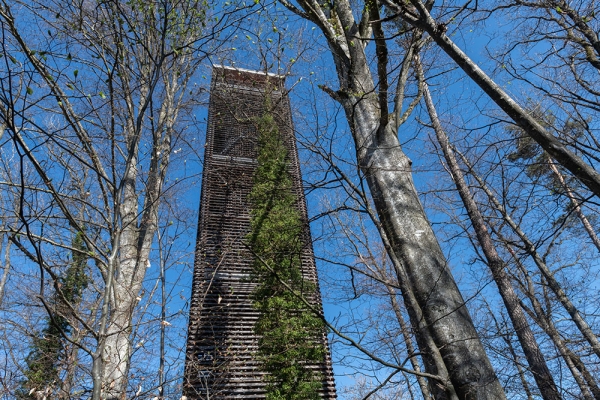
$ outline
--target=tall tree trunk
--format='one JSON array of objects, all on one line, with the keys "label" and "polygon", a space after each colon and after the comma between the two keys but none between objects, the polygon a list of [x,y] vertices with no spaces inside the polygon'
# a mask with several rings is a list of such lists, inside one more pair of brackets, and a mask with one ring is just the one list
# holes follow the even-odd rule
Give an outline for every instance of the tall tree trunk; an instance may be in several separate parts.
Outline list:
[{"label": "tall tree trunk", "polygon": [[472,196],[456,159],[451,149],[447,135],[440,122],[427,85],[424,78],[418,55],[415,59],[420,82],[423,86],[424,96],[429,115],[439,144],[441,148],[453,179],[476,234],[479,243],[487,260],[493,278],[497,285],[501,297],[504,303],[539,390],[543,398],[548,400],[552,399],[557,400],[561,399],[556,385],[523,311],[520,306],[518,297],[505,270],[506,265],[499,255],[480,211]]},{"label": "tall tree trunk", "polygon": [[536,294],[534,288],[534,284],[530,275],[511,246],[509,241],[502,236],[499,232],[496,232],[500,240],[504,243],[505,247],[511,255],[515,263],[521,272],[525,279],[519,279],[521,290],[527,297],[533,306],[533,310],[531,310],[521,302],[522,307],[529,315],[544,331],[552,340],[568,367],[581,390],[583,398],[588,399],[593,399],[600,400],[600,388],[596,381],[578,355],[569,349],[558,330],[555,326],[550,314],[545,311]]},{"label": "tall tree trunk", "polygon": [[445,258],[426,217],[413,184],[409,160],[400,148],[395,132],[388,127],[379,127],[376,119],[377,109],[364,100],[345,101],[346,114],[353,125],[359,164],[365,174],[378,213],[396,256],[401,260],[428,328],[443,358],[451,380],[459,398],[495,399],[504,397],[503,391],[489,362],[462,297],[447,265]]},{"label": "tall tree trunk", "polygon": [[[414,331],[416,341],[421,353],[423,362],[427,372],[440,377],[439,381],[430,380],[428,388],[432,396],[437,400],[458,400],[458,397],[450,378],[448,371],[443,358],[424,317],[421,307],[416,298],[402,262],[398,257],[393,247],[381,222],[372,208],[369,201],[365,199],[365,207],[371,219],[377,228],[386,252],[392,263],[396,277],[396,281],[399,288]],[[387,286],[389,293],[395,293],[395,289],[391,286]],[[367,196],[357,188],[355,188],[356,193],[361,193],[362,198]],[[398,312],[397,306],[393,311]]]},{"label": "tall tree trunk", "polygon": [[416,298],[411,286],[405,270],[387,239],[387,235],[384,233],[384,241],[393,264],[403,299],[412,324],[415,330],[415,337],[421,353],[425,368],[428,373],[439,375],[443,383],[432,381],[429,382],[429,390],[435,399],[444,400],[456,400],[459,398],[453,384],[445,362],[438,346],[433,337],[423,312]]},{"label": "tall tree trunk", "polygon": [[547,281],[548,286],[556,296],[591,347],[593,352],[600,358],[600,343],[597,337],[585,319],[563,289],[551,270],[546,264],[543,258],[538,252],[536,247],[494,195],[485,182],[473,169],[468,160],[462,154],[458,153],[462,160],[471,172],[471,174],[478,182],[482,189],[486,194],[492,204],[493,208],[499,212],[504,220],[523,243],[525,252],[531,257],[543,276]]},{"label": "tall tree trunk", "polygon": [[337,167],[330,154],[321,154],[324,158],[328,160],[337,173],[361,201],[361,203],[378,231],[386,252],[392,263],[395,279],[393,284],[385,284],[389,291],[395,293],[397,286],[403,299],[424,366],[427,374],[440,377],[436,379],[430,378],[428,388],[433,398],[441,400],[459,400],[452,384],[443,359],[424,318],[423,313],[417,301],[401,261],[396,255],[383,227],[364,187],[355,185],[349,177]]},{"label": "tall tree trunk", "polygon": [[[405,21],[420,29],[427,32],[436,43],[511,119],[528,135],[540,145],[547,153],[579,179],[595,196],[600,196],[600,175],[597,171],[575,154],[569,150],[566,146],[550,133],[497,84],[474,62],[445,34],[447,26],[434,20],[425,4],[420,0],[410,0],[413,9],[403,2],[398,2],[397,11]],[[417,16],[414,11],[418,12]]]},{"label": "tall tree trunk", "polygon": [[165,369],[166,347],[165,343],[167,326],[166,322],[167,308],[167,295],[166,272],[166,260],[164,256],[163,257],[164,251],[161,243],[162,239],[159,235],[160,257],[160,278],[161,300],[161,316],[159,352],[158,388],[158,400],[165,400],[165,388],[166,378]]},{"label": "tall tree trunk", "polygon": [[11,243],[10,239],[6,241],[6,246],[3,250],[3,244],[4,244],[2,235],[0,235],[0,253],[4,252],[4,264],[2,268],[3,271],[0,280],[0,307],[1,309],[5,293],[5,288],[8,278],[11,267],[10,256],[10,250],[12,242]]},{"label": "tall tree trunk", "polygon": [[[118,245],[119,253],[113,286],[106,289],[110,292],[111,310],[102,351],[104,376],[103,381],[104,399],[126,399],[126,393],[131,352],[132,315],[138,302],[137,298],[141,289],[146,270],[150,265],[149,257],[152,243],[158,227],[158,209],[164,181],[170,158],[173,127],[177,117],[177,103],[175,97],[178,88],[175,71],[172,76],[165,79],[165,96],[157,120],[157,127],[164,127],[164,135],[161,129],[155,130],[153,137],[153,152],[144,193],[144,204],[139,211],[139,194],[136,188],[139,169],[137,157],[140,135],[131,133],[129,147],[130,151],[122,185],[122,199],[118,210],[122,227],[119,237]],[[140,127],[130,123],[131,132],[136,132]]]},{"label": "tall tree trunk", "polygon": [[[104,372],[103,385],[103,399],[126,399],[126,393],[131,353],[131,345],[132,319],[146,271],[150,266],[149,256],[153,239],[157,229],[157,219],[158,199],[161,192],[168,158],[163,158],[161,167],[156,169],[150,168],[150,176],[140,222],[138,224],[138,197],[135,186],[137,170],[136,158],[132,157],[129,173],[126,177],[123,192],[123,201],[119,211],[123,227],[120,235],[118,263],[113,285],[107,289],[110,293],[111,310],[106,333],[106,340],[103,346],[103,368]],[[156,152],[169,151],[170,144],[165,148],[161,146],[157,147]]]},{"label": "tall tree trunk", "polygon": [[[387,50],[379,14],[380,4],[367,3],[362,11],[363,19],[359,24],[354,17],[355,11],[348,0],[333,2],[333,9],[324,8],[317,0],[299,0],[303,12],[286,2],[282,3],[319,26],[329,43],[341,88],[336,92],[324,87],[342,105],[353,136],[359,167],[367,181],[379,219],[391,245],[391,250],[403,266],[407,281],[423,314],[423,320],[443,359],[453,387],[460,399],[503,399],[505,395],[488,358],[440,246],[430,225],[415,189],[411,171],[411,162],[400,146],[395,114],[388,112]],[[375,36],[379,88],[376,88],[371,70],[371,61],[365,52],[365,46],[370,42],[371,31]]]}]

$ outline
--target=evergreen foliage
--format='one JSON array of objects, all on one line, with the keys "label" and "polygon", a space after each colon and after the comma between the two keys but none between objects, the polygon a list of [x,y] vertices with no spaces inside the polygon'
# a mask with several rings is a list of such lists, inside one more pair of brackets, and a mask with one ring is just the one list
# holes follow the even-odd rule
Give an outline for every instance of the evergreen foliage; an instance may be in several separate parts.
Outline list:
[{"label": "evergreen foliage", "polygon": [[[305,400],[318,399],[321,386],[321,376],[305,365],[321,362],[325,356],[325,349],[318,341],[325,329],[322,320],[305,306],[299,295],[309,296],[316,291],[315,285],[302,278],[301,268],[302,238],[303,227],[299,213],[296,208],[297,197],[293,192],[292,180],[289,170],[288,153],[272,114],[268,112],[255,121],[259,135],[258,165],[254,178],[254,185],[249,197],[251,208],[251,231],[247,238],[251,249],[255,255],[253,278],[259,283],[253,294],[254,305],[261,313],[254,330],[259,336],[259,359],[267,376],[267,400]],[[296,294],[289,291],[284,282],[295,290]]]},{"label": "evergreen foliage", "polygon": [[24,373],[26,379],[21,390],[17,394],[18,398],[27,399],[36,397],[32,391],[43,390],[50,385],[56,384],[59,380],[59,370],[58,366],[63,348],[62,337],[62,332],[68,331],[69,325],[65,318],[57,315],[52,318],[47,318],[46,327],[33,338],[31,350],[26,359],[27,368]]},{"label": "evergreen foliage", "polygon": [[62,292],[65,298],[69,302],[78,302],[89,282],[89,278],[86,273],[87,260],[89,258],[86,245],[84,241],[82,232],[77,232],[72,242],[72,246],[75,251],[72,252],[72,261],[63,278],[61,279],[62,283]]},{"label": "evergreen foliage", "polygon": [[[514,150],[507,155],[507,159],[522,167],[526,175],[535,182],[544,184],[553,196],[564,194],[565,188],[558,177],[549,166],[553,161],[549,154],[519,127],[512,124],[505,129],[515,141]],[[538,105],[529,112],[544,129],[554,129],[564,141],[576,141],[584,136],[584,131],[586,122],[573,119],[569,119],[562,125],[562,129],[558,129],[556,117],[549,112],[544,112]],[[564,211],[552,222],[554,226],[565,225],[571,228],[580,226],[574,223],[573,216],[574,207],[573,202],[567,201],[564,205]],[[558,164],[554,163],[556,169],[560,171],[567,186],[576,190],[580,185],[578,181]]]},{"label": "evergreen foliage", "polygon": [[64,351],[64,344],[63,335],[70,333],[71,326],[67,317],[68,311],[65,301],[74,306],[79,302],[84,291],[88,284],[89,280],[85,270],[88,258],[86,247],[82,232],[77,232],[72,241],[72,259],[63,277],[59,278],[59,285],[64,301],[58,293],[54,294],[52,301],[55,309],[51,316],[46,318],[46,325],[33,339],[30,352],[25,360],[27,367],[24,372],[26,380],[22,383],[22,388],[16,395],[22,399],[37,398],[34,391],[42,391],[60,382],[60,364]]},{"label": "evergreen foliage", "polygon": [[[544,180],[552,188],[557,192],[562,192],[561,185],[547,165],[551,160],[550,155],[521,128],[515,125],[509,125],[505,129],[515,141],[514,151],[509,153],[507,157],[509,161],[517,163],[524,167],[525,173],[531,178],[535,180]],[[584,122],[572,119],[567,120],[561,128],[557,125],[558,121],[552,113],[543,111],[539,105],[531,109],[530,115],[535,118],[538,123],[546,129],[555,131],[564,142],[575,141],[584,135],[583,128]],[[569,181],[570,186],[575,185],[577,180],[570,178]]]}]

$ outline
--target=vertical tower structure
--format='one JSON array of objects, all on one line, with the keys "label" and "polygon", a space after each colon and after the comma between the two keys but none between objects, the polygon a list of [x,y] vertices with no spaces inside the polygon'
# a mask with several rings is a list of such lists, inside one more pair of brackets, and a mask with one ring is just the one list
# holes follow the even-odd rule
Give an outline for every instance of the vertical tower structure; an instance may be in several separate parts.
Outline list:
[{"label": "vertical tower structure", "polygon": [[[252,266],[254,259],[244,242],[250,228],[250,214],[248,196],[253,186],[253,174],[257,167],[258,135],[255,121],[265,113],[266,96],[269,96],[270,110],[281,134],[289,156],[289,171],[293,181],[293,191],[297,198],[296,206],[304,225],[302,237],[301,271],[304,279],[313,283],[317,289],[307,299],[318,309],[322,309],[316,269],[309,229],[305,197],[302,188],[300,171],[288,97],[284,86],[285,76],[219,66],[213,68],[201,200],[186,354],[184,393],[189,399],[264,399],[266,382],[257,358],[258,340],[253,328],[260,312],[253,307],[251,295],[257,284],[252,278]],[[317,372],[322,382],[320,397],[324,399],[335,399],[336,395],[327,338],[324,332],[315,342],[326,349],[326,354],[321,363],[307,366]]]}]

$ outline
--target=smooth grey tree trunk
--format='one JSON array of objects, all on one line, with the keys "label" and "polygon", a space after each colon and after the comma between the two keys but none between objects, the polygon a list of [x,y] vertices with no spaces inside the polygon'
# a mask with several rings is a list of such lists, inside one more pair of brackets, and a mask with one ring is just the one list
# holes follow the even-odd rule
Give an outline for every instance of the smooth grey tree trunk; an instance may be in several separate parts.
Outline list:
[{"label": "smooth grey tree trunk", "polygon": [[[362,202],[365,210],[379,233],[386,252],[392,263],[395,279],[385,278],[386,279],[376,278],[380,282],[384,283],[391,297],[398,288],[403,300],[404,306],[407,311],[413,331],[419,350],[420,356],[425,366],[426,375],[419,373],[419,368],[414,368],[415,374],[419,377],[428,378],[427,388],[433,398],[437,400],[459,400],[452,384],[442,356],[430,333],[419,304],[415,297],[402,264],[394,252],[375,210],[364,187],[355,185],[347,175],[337,167],[330,155],[322,154],[325,159],[329,160],[330,164]],[[395,313],[399,312],[399,305],[397,301],[392,301]],[[401,315],[396,314],[399,321]],[[428,397],[424,393],[424,399]]]},{"label": "smooth grey tree trunk", "polygon": [[[112,308],[108,322],[101,355],[104,373],[103,382],[104,386],[102,397],[109,400],[124,398],[126,392],[132,347],[131,345],[132,319],[147,268],[151,267],[149,258],[152,244],[158,228],[158,209],[163,186],[170,159],[171,137],[178,112],[178,105],[175,97],[178,89],[177,80],[167,75],[164,79],[165,87],[165,97],[157,119],[160,126],[164,126],[166,133],[162,139],[154,143],[154,153],[148,173],[149,177],[147,181],[143,207],[139,207],[139,193],[136,187],[139,171],[137,156],[139,144],[139,135],[131,134],[130,154],[122,186],[122,200],[118,211],[122,225],[118,245],[119,253],[114,282],[108,289]],[[138,128],[131,125],[130,132],[136,132]]]},{"label": "smooth grey tree trunk", "polygon": [[[455,391],[460,399],[504,399],[505,395],[481,343],[462,297],[417,195],[412,178],[411,162],[402,150],[398,140],[397,124],[387,111],[386,43],[379,38],[376,42],[378,60],[379,94],[376,90],[369,62],[364,49],[371,37],[369,20],[356,23],[354,13],[348,0],[335,1],[332,11],[313,0],[300,0],[301,11],[285,2],[281,2],[303,17],[311,20],[319,26],[329,43],[341,88],[337,92],[323,88],[342,104],[354,139],[358,164],[366,179],[380,220],[394,254],[403,265],[408,282],[422,311],[425,324],[441,354]],[[368,3],[362,15],[372,15],[371,20],[377,21],[378,5]],[[363,33],[366,41],[360,40]],[[378,30],[376,22],[373,29]]]},{"label": "smooth grey tree trunk", "polygon": [[5,292],[5,288],[8,278],[11,267],[10,257],[10,253],[11,241],[7,239],[6,247],[7,248],[3,249],[3,238],[0,234],[0,253],[4,252],[4,266],[0,265],[2,268],[2,276],[0,279],[0,309],[2,305]]},{"label": "smooth grey tree trunk", "polygon": [[412,180],[410,162],[401,149],[395,133],[388,129],[382,140],[374,140],[379,126],[370,117],[377,113],[365,107],[366,100],[344,105],[348,116],[354,123],[354,132],[359,164],[364,172],[380,219],[391,243],[394,252],[403,264],[417,301],[421,306],[424,318],[447,367],[451,380],[459,398],[495,399],[505,397],[477,334],[462,297],[447,265],[445,258],[423,210]]}]

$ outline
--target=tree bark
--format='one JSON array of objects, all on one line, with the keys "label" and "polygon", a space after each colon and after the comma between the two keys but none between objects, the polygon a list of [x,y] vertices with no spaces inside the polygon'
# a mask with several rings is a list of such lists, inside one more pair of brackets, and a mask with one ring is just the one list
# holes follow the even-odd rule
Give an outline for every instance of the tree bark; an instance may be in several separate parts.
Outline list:
[{"label": "tree bark", "polygon": [[[412,180],[410,161],[400,147],[395,121],[387,112],[387,84],[380,81],[385,77],[387,54],[383,37],[377,37],[377,22],[373,26],[376,36],[377,67],[381,93],[377,93],[361,34],[361,26],[369,25],[369,20],[356,23],[350,3],[346,0],[335,1],[333,10],[326,10],[315,0],[301,0],[302,11],[291,7],[293,11],[311,20],[319,26],[327,39],[333,56],[341,89],[336,92],[323,88],[342,104],[354,139],[358,164],[366,179],[380,220],[395,255],[404,267],[408,282],[423,313],[424,321],[443,359],[455,391],[460,399],[500,399],[506,397],[480,341],[461,294],[451,273],[443,253],[424,212]],[[363,11],[363,19],[367,15],[373,16],[379,5],[369,3]]]},{"label": "tree bark", "polygon": [[0,235],[0,253],[4,252],[4,264],[2,267],[3,273],[2,271],[2,276],[0,279],[0,309],[1,309],[4,297],[5,291],[6,282],[7,282],[10,270],[11,269],[10,254],[11,241],[9,240],[6,241],[6,247],[7,248],[3,249],[3,235]]},{"label": "tree bark", "polygon": [[346,102],[345,109],[353,127],[359,164],[364,172],[380,218],[397,257],[401,260],[426,322],[445,363],[455,390],[460,398],[487,399],[504,398],[503,392],[479,339],[462,297],[448,267],[444,256],[426,217],[413,184],[409,160],[401,150],[395,133],[388,128],[383,140],[374,140],[374,133],[381,129],[370,117],[377,112],[365,106],[366,101]]},{"label": "tree bark", "polygon": [[537,385],[543,398],[559,400],[561,397],[542,353],[538,345],[524,313],[519,304],[519,299],[505,270],[506,265],[499,255],[480,211],[472,196],[456,159],[451,149],[447,135],[440,122],[431,97],[427,83],[425,82],[419,59],[416,55],[415,60],[420,81],[424,88],[424,96],[428,112],[439,144],[441,148],[453,179],[476,234],[479,243],[487,260],[488,265],[508,313]]},{"label": "tree bark", "polygon": [[[140,134],[131,134],[129,147],[130,154],[123,182],[122,197],[119,213],[122,224],[122,230],[120,234],[118,266],[113,286],[106,289],[111,293],[112,307],[102,353],[104,370],[103,386],[105,386],[103,397],[107,399],[125,399],[127,386],[131,352],[131,326],[133,315],[146,271],[150,266],[149,257],[152,243],[158,227],[158,207],[166,172],[169,164],[173,126],[177,117],[176,105],[174,97],[177,90],[177,83],[173,80],[165,85],[166,95],[158,117],[158,126],[164,126],[165,133],[163,138],[155,134],[153,146],[153,155],[147,180],[144,202],[140,213],[139,208],[139,196],[136,186],[139,170],[137,159]],[[136,132],[137,127],[130,125],[131,132]]]},{"label": "tree bark", "polygon": [[[575,176],[596,196],[600,196],[600,174],[593,168],[570,150],[554,136],[545,129],[524,109],[520,106],[474,62],[444,33],[447,28],[444,24],[439,24],[433,19],[425,5],[419,0],[410,0],[415,10],[408,10],[408,6],[398,1],[397,10],[405,21],[420,29],[427,32],[436,43],[448,56],[454,60],[457,64],[520,128],[543,148],[546,152]],[[418,17],[414,12],[418,12]]]}]

